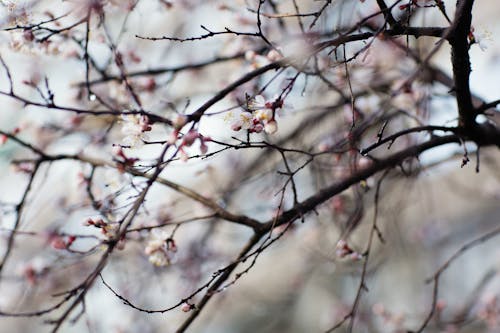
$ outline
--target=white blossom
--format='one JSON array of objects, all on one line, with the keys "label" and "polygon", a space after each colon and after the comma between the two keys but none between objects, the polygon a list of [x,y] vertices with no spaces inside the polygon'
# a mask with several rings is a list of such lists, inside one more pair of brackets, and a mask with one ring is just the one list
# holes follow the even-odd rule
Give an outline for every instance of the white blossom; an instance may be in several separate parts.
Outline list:
[{"label": "white blossom", "polygon": [[269,134],[273,134],[277,132],[278,128],[277,123],[275,120],[270,120],[272,121],[267,122],[264,127],[264,131]]},{"label": "white blossom", "polygon": [[148,242],[145,248],[144,252],[148,257],[149,262],[156,266],[161,267],[166,266],[170,264],[170,258],[168,252],[168,248],[167,243],[168,235],[164,232],[158,230],[152,231],[152,237]]},{"label": "white blossom", "polygon": [[236,112],[231,112],[226,115],[225,119],[231,121],[231,125],[230,126],[232,130],[237,131],[241,130],[242,129],[248,129],[250,128],[252,124],[252,120],[253,116],[252,113],[244,111],[240,111]]},{"label": "white blossom", "polygon": [[155,251],[149,256],[148,260],[154,265],[160,267],[168,266],[170,263],[170,261],[166,253],[162,251]]},{"label": "white blossom", "polygon": [[123,125],[121,131],[124,136],[123,141],[124,144],[133,148],[141,147],[144,143],[144,140],[148,140],[148,136],[145,132],[150,130],[147,120],[144,120],[144,118],[138,115],[126,115],[122,117],[123,121]]},{"label": "white blossom", "polygon": [[474,29],[472,29],[473,37],[474,37],[474,41],[479,47],[482,51],[486,51],[487,48],[491,45],[492,39],[492,35],[490,31],[483,29],[479,31],[474,31]]}]

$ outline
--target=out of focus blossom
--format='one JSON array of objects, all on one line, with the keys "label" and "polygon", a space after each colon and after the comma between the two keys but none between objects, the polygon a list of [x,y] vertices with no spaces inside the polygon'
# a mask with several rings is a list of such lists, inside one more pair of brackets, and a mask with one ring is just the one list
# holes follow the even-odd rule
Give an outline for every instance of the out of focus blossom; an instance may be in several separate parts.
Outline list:
[{"label": "out of focus blossom", "polygon": [[124,115],[123,118],[123,125],[121,131],[124,136],[123,141],[124,144],[133,148],[139,147],[143,145],[145,140],[148,140],[148,136],[145,132],[151,131],[151,126],[148,118],[144,116],[134,115]]}]

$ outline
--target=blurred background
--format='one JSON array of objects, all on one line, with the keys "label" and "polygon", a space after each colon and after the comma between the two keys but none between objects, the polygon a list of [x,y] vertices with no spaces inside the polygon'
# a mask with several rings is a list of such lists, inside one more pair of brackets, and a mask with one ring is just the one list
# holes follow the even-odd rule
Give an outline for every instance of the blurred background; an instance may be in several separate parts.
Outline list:
[{"label": "blurred background", "polygon": [[[40,104],[51,91],[58,106],[99,111],[107,104],[118,110],[132,110],[137,107],[124,85],[108,77],[121,75],[112,48],[119,50],[128,73],[138,73],[131,81],[147,111],[174,120],[181,115],[190,114],[222,88],[252,70],[271,62],[261,40],[247,36],[225,35],[187,42],[145,40],[136,36],[186,38],[229,28],[238,31],[255,31],[257,1],[98,1],[91,19],[88,52],[92,63],[90,76],[93,94],[85,95],[87,69],[84,61],[85,23],[42,41],[52,31],[35,28],[33,38],[22,27],[65,15],[49,28],[60,29],[85,17],[84,2],[46,1],[0,1],[0,54],[5,64],[1,72],[0,91],[9,92],[8,68],[17,95]],[[13,134],[49,154],[80,154],[110,163],[94,170],[88,164],[67,160],[43,164],[33,181],[9,261],[3,269],[0,285],[0,311],[27,312],[45,309],[61,299],[52,295],[76,287],[92,270],[103,251],[101,231],[85,224],[102,216],[88,200],[88,176],[92,175],[91,189],[110,222],[119,218],[133,201],[144,181],[113,168],[117,145],[125,143],[124,118],[115,116],[87,116],[41,107],[4,95],[0,96],[0,130]],[[432,283],[425,283],[461,246],[497,228],[500,217],[500,176],[498,148],[485,148],[480,151],[480,173],[476,173],[476,146],[467,144],[470,162],[460,169],[464,151],[457,144],[427,151],[416,162],[390,173],[381,184],[377,223],[385,243],[375,237],[354,325],[353,332],[402,332],[419,327],[430,310],[433,298]],[[274,244],[261,253],[249,272],[214,297],[188,332],[324,332],[349,315],[359,287],[364,262],[337,256],[337,243],[347,235],[349,246],[360,253],[364,252],[372,226],[377,175],[324,203],[302,223],[296,221]],[[167,227],[130,233],[121,251],[115,251],[102,274],[103,280],[135,306],[145,309],[164,309],[172,306],[208,281],[212,274],[232,261],[251,235],[250,230],[211,217],[211,210],[162,185],[154,184],[132,228],[141,228],[165,223]],[[294,205],[291,190],[281,200],[279,194],[287,179],[281,155],[265,149],[231,149],[215,153],[224,146],[208,142],[208,157],[172,162],[161,176],[197,191],[231,211],[265,221]],[[373,39],[373,45],[350,63],[350,81],[358,108],[368,116],[404,109],[416,117],[394,120],[387,128],[387,134],[422,122],[449,127],[456,124],[456,102],[446,86],[415,79],[410,93],[394,94],[396,87],[417,68],[411,57],[383,40]],[[345,137],[350,126],[352,106],[338,96],[350,94],[344,67],[330,64],[338,59],[323,53],[319,58],[325,75],[342,92],[336,91],[316,76],[300,76],[277,116],[277,134],[258,133],[254,138],[312,152],[331,149]],[[492,238],[464,252],[440,277],[437,311],[425,332],[499,332],[500,324],[499,238]],[[190,315],[177,308],[164,314],[140,312],[125,304],[98,278],[85,298],[84,309],[78,307],[60,332],[172,332]],[[485,1],[474,4],[473,27],[484,44],[471,45],[471,89],[476,96],[487,101],[498,99],[499,55],[499,4]],[[203,136],[235,145],[246,136],[231,129],[248,96],[263,95],[269,101],[290,83],[290,71],[279,77],[271,72],[241,86],[205,114],[197,129]],[[16,219],[16,205],[22,200],[33,165],[11,161],[33,158],[33,153],[10,139],[0,145],[0,248],[3,254]],[[280,28],[279,13],[314,13],[326,3],[317,1],[273,1],[263,6],[263,25],[267,35],[283,56],[296,56],[311,46],[300,35],[315,17],[283,18],[285,29]],[[299,202],[349,173],[349,152],[323,154],[295,177]],[[375,1],[333,1],[311,30],[320,34],[342,31],[378,9]],[[142,146],[123,149],[127,156],[140,158],[138,167],[147,170],[162,149],[156,142],[172,136],[172,128],[156,123]],[[0,317],[0,327],[7,332],[49,332],[51,328],[43,320],[59,317],[64,307],[45,317]],[[168,265],[153,265],[145,248],[156,240],[173,237],[178,251],[170,254]],[[415,26],[446,26],[446,21],[436,8],[424,8],[434,1],[417,1],[422,4],[410,22]],[[430,63],[451,76],[450,48],[443,44]],[[424,38],[406,41],[423,58],[435,45],[436,39]],[[236,55],[234,59],[188,70],[170,70],[175,67]],[[292,170],[306,164],[307,155],[289,153]],[[427,138],[423,134],[394,143],[393,151]],[[358,141],[363,148],[376,140],[377,126]],[[78,235],[71,252],[58,248],[58,242]],[[362,43],[348,47],[341,59],[361,51]],[[188,156],[203,155],[197,143],[185,150]],[[443,1],[452,19],[456,1]],[[388,151],[382,146],[373,156],[384,156]],[[158,75],[141,75],[146,70],[163,71]],[[359,167],[368,162],[359,156],[354,158]],[[358,227],[346,234],[350,222]],[[348,322],[336,331],[347,331]],[[245,262],[237,272],[253,263]]]}]

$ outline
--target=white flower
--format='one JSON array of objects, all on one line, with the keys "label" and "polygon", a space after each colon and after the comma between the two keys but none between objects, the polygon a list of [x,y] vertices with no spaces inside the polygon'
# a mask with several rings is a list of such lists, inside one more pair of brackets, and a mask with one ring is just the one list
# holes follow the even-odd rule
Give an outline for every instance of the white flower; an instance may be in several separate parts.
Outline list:
[{"label": "white flower", "polygon": [[164,251],[155,251],[150,255],[148,260],[154,265],[160,267],[168,266],[170,263],[170,261],[167,255]]},{"label": "white flower", "polygon": [[[152,231],[152,238],[148,242],[145,248],[144,253],[148,255],[148,259],[153,265],[161,267],[169,265],[171,261],[168,251],[175,252],[168,245],[168,236],[165,232],[157,230]],[[170,242],[173,243],[173,241]]]},{"label": "white flower", "polygon": [[235,117],[232,112],[231,112],[226,115],[225,120],[232,118],[231,128],[235,131],[238,131],[242,129],[246,129],[251,133],[259,133],[264,130],[267,133],[272,134],[276,132],[278,128],[275,116],[277,109],[281,109],[283,106],[283,102],[278,96],[271,100],[266,100],[262,95],[258,95],[253,98],[249,99],[247,103],[247,109],[250,111],[240,111]]},{"label": "white flower", "polygon": [[492,41],[492,35],[490,31],[483,29],[480,30],[482,31],[474,31],[474,28],[471,28],[474,40],[474,42],[478,44],[479,48],[483,51],[485,51],[490,45]]},{"label": "white flower", "polygon": [[278,126],[275,118],[275,114],[277,110],[283,108],[283,100],[277,96],[270,100],[266,100],[262,95],[258,95],[248,101],[247,106],[249,110],[253,111],[253,125],[251,130],[258,133],[262,131],[262,129],[269,134],[274,134],[278,130]]},{"label": "white flower", "polygon": [[229,113],[226,117],[227,120],[231,119],[231,129],[235,131],[238,131],[242,129],[247,129],[251,128],[253,115],[249,112],[244,111],[240,111],[235,114],[233,112]]},{"label": "white flower", "polygon": [[264,131],[269,134],[273,134],[277,132],[278,128],[277,123],[275,120],[272,120],[268,122],[264,125]]},{"label": "white flower", "polygon": [[262,95],[258,95],[248,101],[248,109],[252,111],[254,111],[262,109],[270,109],[272,106],[272,102],[268,101],[266,101],[264,97]]},{"label": "white flower", "polygon": [[126,115],[122,117],[123,121],[123,125],[121,131],[124,136],[123,141],[124,144],[129,146],[132,148],[140,147],[144,144],[143,140],[148,140],[148,136],[144,132],[151,129],[148,124],[148,121],[141,117],[137,115]]},{"label": "white flower", "polygon": [[166,241],[161,239],[155,238],[151,240],[150,240],[147,245],[144,251],[146,255],[150,255],[154,253],[155,252],[162,250],[166,245]]},{"label": "white flower", "polygon": [[260,121],[268,121],[272,120],[273,116],[273,114],[272,109],[264,108],[266,109],[260,109],[255,112],[255,114],[254,118],[259,120]]}]

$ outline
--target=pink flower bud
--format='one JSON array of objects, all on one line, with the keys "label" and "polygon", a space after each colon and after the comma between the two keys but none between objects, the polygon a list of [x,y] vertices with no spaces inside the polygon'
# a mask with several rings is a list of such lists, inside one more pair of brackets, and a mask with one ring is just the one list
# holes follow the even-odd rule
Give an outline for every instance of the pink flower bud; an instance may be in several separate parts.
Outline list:
[{"label": "pink flower bud", "polygon": [[208,147],[204,141],[201,141],[200,146],[200,151],[202,155],[205,155],[207,153],[208,149]]},{"label": "pink flower bud", "polygon": [[35,37],[31,29],[27,30],[26,29],[23,33],[23,37],[26,41],[30,42],[34,40],[35,38]]},{"label": "pink flower bud", "polygon": [[55,236],[53,236],[50,242],[50,245],[55,249],[61,250],[62,249],[66,249],[67,247],[67,245],[63,238],[57,235]]},{"label": "pink flower bud", "polygon": [[436,310],[439,311],[443,311],[445,309],[446,305],[447,305],[445,300],[441,299],[439,299],[438,301],[437,299],[436,306]]},{"label": "pink flower bud", "polygon": [[183,136],[183,145],[188,147],[192,145],[194,142],[200,135],[196,130],[191,130]]},{"label": "pink flower bud", "polygon": [[193,308],[193,306],[187,303],[185,303],[181,306],[181,310],[184,312],[188,312],[192,310]]},{"label": "pink flower bud", "polygon": [[38,275],[35,269],[32,265],[27,265],[29,266],[26,266],[23,273],[25,278],[26,278],[31,285],[33,285],[36,283],[37,279],[37,275]]},{"label": "pink flower bud", "polygon": [[95,224],[93,220],[90,218],[89,218],[82,224],[85,226],[90,226]]},{"label": "pink flower bud", "polygon": [[252,128],[251,128],[253,132],[257,133],[261,133],[264,129],[264,126],[260,123],[255,124]]},{"label": "pink flower bud", "polygon": [[70,236],[69,236],[67,241],[66,243],[66,247],[67,247],[71,246],[76,239],[76,236],[72,235]]}]

